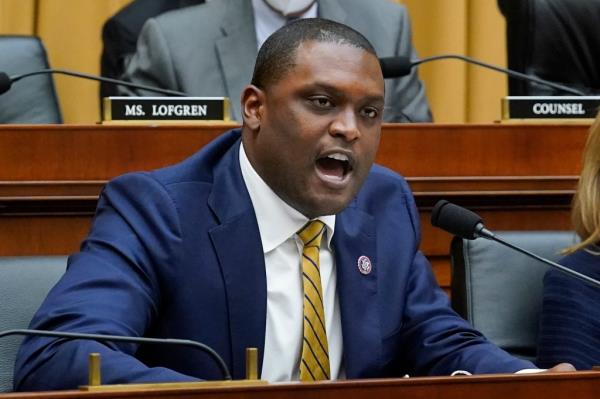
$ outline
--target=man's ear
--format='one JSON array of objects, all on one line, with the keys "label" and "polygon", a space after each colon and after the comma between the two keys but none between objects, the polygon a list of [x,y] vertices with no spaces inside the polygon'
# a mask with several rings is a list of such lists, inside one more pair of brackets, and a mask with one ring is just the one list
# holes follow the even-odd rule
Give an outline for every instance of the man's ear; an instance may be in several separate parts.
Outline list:
[{"label": "man's ear", "polygon": [[245,126],[254,131],[260,130],[261,122],[264,114],[265,100],[265,92],[253,85],[250,85],[245,87],[242,93],[241,100],[243,121]]}]

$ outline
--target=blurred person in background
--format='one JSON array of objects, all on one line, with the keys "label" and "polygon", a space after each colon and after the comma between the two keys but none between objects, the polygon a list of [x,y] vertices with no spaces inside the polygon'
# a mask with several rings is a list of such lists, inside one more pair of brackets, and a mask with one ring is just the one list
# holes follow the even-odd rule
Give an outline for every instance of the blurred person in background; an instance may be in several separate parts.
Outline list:
[{"label": "blurred person in background", "polygon": [[[359,0],[213,0],[203,4],[165,13],[148,20],[142,30],[137,45],[137,50],[128,64],[123,79],[136,83],[181,91],[193,96],[223,96],[231,98],[231,118],[241,122],[240,94],[252,75],[252,69],[258,49],[270,34],[294,19],[320,17],[348,25],[361,33],[371,42],[380,57],[405,56],[416,58],[416,53],[412,43],[410,22],[405,6],[386,0],[363,1]],[[386,81],[386,108],[384,112],[384,122],[429,122],[432,118],[423,83],[419,79],[415,68],[408,76]],[[143,96],[156,96],[153,92],[119,87],[119,92],[124,95]]]},{"label": "blurred person in background", "polygon": [[[544,292],[538,351],[538,366],[547,367],[556,362],[569,362],[579,370],[591,369],[594,365],[600,365],[600,289],[551,268],[546,274],[544,280]],[[583,155],[582,170],[576,193],[573,201],[572,218],[574,229],[582,241],[564,250],[567,255],[560,263],[565,266],[596,279],[600,278],[600,113],[591,127]]]},{"label": "blurred person in background", "polygon": [[[600,0],[497,0],[499,9],[506,18],[508,67],[514,70],[576,89],[590,95],[600,95],[600,36],[597,31],[600,20]],[[535,83],[511,78],[509,82],[509,94],[515,96],[558,96],[566,94],[559,90]]]},{"label": "blurred person in background", "polygon": [[[148,19],[168,11],[192,5],[204,3],[204,0],[134,0],[106,21],[102,30],[103,51],[101,57],[101,76],[117,79],[122,75],[129,60],[135,52],[137,40],[143,25]],[[102,82],[100,86],[100,98],[117,95],[117,89],[115,85]]]}]

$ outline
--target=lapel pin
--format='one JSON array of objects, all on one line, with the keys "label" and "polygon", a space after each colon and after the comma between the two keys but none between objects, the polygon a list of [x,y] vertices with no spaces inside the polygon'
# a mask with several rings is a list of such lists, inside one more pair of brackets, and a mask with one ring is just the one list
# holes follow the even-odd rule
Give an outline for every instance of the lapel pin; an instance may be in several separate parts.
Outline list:
[{"label": "lapel pin", "polygon": [[372,270],[372,263],[369,257],[363,255],[358,258],[357,264],[358,268],[358,269],[361,274],[366,275],[370,274]]}]

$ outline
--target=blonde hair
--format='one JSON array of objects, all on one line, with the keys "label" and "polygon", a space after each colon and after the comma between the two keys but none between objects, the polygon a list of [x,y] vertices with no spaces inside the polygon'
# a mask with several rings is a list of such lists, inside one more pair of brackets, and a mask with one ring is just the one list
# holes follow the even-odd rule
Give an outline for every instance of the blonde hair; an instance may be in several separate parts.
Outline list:
[{"label": "blonde hair", "polygon": [[581,242],[565,249],[563,253],[572,253],[578,250],[594,244],[600,243],[600,112],[596,118],[589,131],[582,159],[582,169],[576,192],[573,199],[571,216],[574,229],[581,239]]}]

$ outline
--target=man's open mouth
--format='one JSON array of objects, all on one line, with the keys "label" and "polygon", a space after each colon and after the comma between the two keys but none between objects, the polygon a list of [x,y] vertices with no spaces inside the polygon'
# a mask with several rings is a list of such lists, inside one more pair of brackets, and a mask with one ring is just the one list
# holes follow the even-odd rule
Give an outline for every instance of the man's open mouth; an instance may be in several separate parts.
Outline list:
[{"label": "man's open mouth", "polygon": [[317,165],[317,169],[323,177],[324,177],[328,180],[341,181],[353,170],[353,163],[351,158],[346,154],[339,152],[334,152],[317,159],[316,163]]}]

